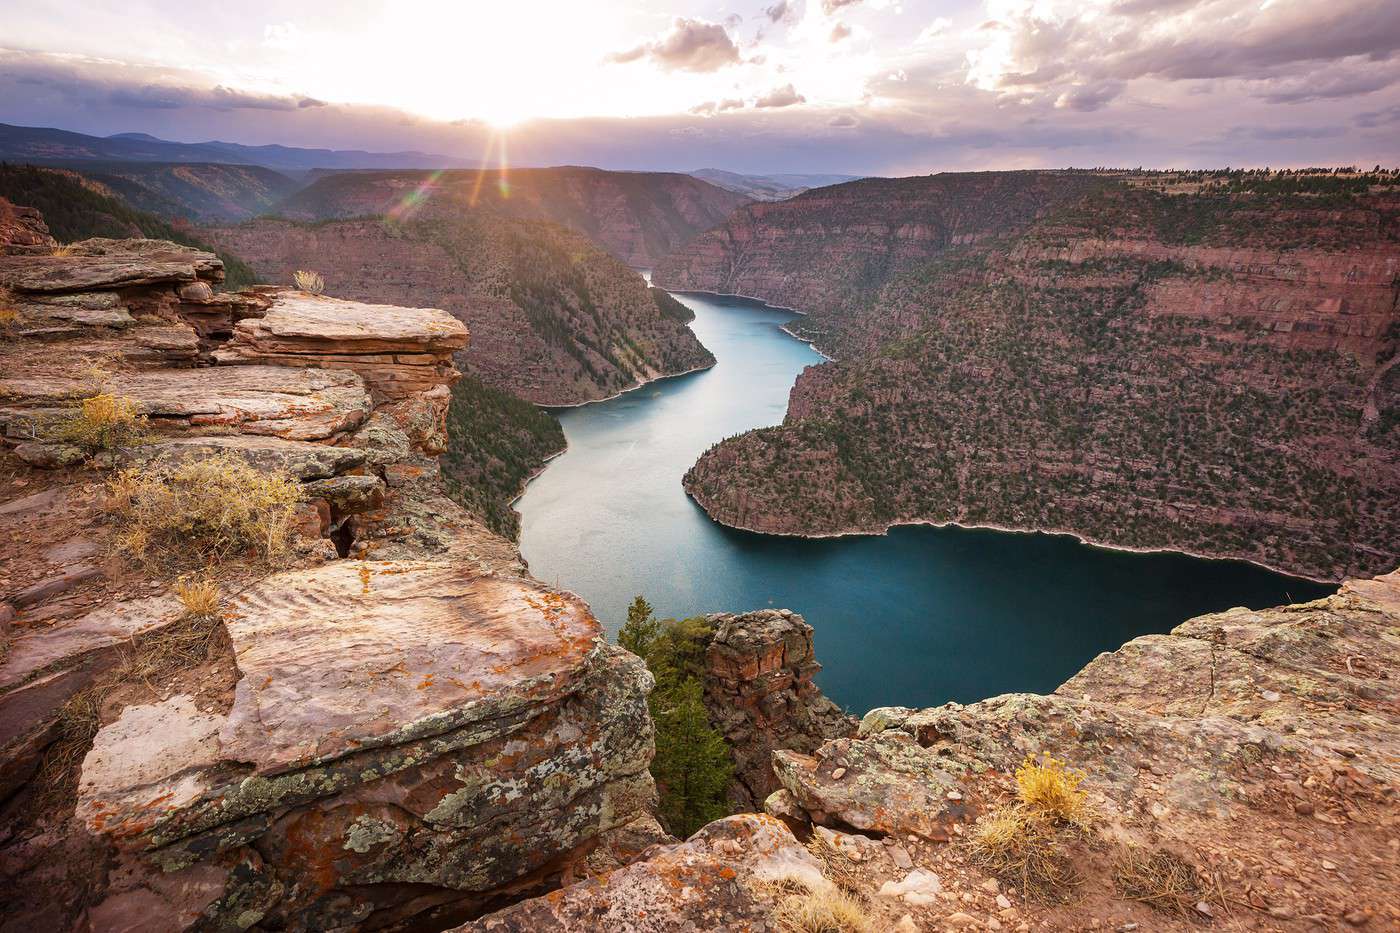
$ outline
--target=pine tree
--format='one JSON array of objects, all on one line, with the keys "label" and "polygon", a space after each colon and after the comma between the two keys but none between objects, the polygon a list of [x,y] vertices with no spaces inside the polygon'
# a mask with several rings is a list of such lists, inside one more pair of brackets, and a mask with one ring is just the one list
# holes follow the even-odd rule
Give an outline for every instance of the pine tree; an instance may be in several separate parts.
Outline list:
[{"label": "pine tree", "polygon": [[659,691],[653,693],[653,715],[656,726],[656,755],[651,769],[661,794],[661,819],[669,831],[682,838],[686,838],[705,825],[728,814],[724,793],[732,777],[732,764],[728,747],[722,736],[710,726],[703,700],[703,688],[696,678],[688,678],[658,698]]},{"label": "pine tree", "polygon": [[629,607],[627,621],[618,633],[618,644],[642,658],[657,681],[647,703],[655,726],[656,754],[650,769],[660,792],[660,819],[672,834],[687,837],[709,822],[728,814],[725,792],[732,777],[732,758],[726,741],[710,724],[703,698],[705,655],[713,628],[705,617],[656,620],[652,606],[639,595]]}]

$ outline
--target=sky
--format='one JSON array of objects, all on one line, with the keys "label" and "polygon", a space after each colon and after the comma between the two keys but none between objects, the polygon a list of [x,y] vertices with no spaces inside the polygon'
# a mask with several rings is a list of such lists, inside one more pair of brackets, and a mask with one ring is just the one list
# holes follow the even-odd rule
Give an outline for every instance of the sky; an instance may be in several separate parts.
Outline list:
[{"label": "sky", "polygon": [[755,0],[751,2],[388,0],[223,0],[67,0],[63,5],[0,0],[0,121],[92,133],[147,132],[165,139],[429,152],[521,164],[591,164],[608,168],[907,175],[941,171],[1075,166],[1180,167],[1400,164],[1400,0]]}]

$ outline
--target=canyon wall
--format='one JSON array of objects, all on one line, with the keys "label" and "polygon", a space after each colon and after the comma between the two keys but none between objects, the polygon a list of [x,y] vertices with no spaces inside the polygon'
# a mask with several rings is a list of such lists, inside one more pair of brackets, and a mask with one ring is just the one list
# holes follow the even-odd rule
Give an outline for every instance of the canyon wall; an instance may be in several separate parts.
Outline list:
[{"label": "canyon wall", "polygon": [[[587,606],[528,577],[513,549],[446,497],[438,468],[455,355],[468,343],[468,329],[441,309],[366,304],[275,288],[215,293],[224,271],[216,256],[160,241],[85,240],[52,255],[35,216],[5,211],[9,255],[0,256],[6,335],[0,349],[0,663],[0,862],[9,889],[0,909],[4,929],[442,929],[529,894],[620,864],[655,839],[652,732],[645,701],[653,680],[636,658],[607,644]],[[133,481],[197,466],[211,471],[200,502],[237,521],[242,498],[217,499],[220,484],[250,468],[259,483],[296,483],[295,537],[275,561],[227,548],[205,565],[190,558],[209,527],[192,523],[172,554],[118,533]],[[112,410],[142,419],[116,440],[79,439],[72,429]],[[185,587],[192,580],[213,581],[217,604],[196,603]]]},{"label": "canyon wall", "polygon": [[266,219],[206,231],[214,242],[244,256],[264,281],[289,282],[296,269],[316,269],[334,292],[360,300],[399,303],[425,302],[448,310],[470,326],[474,339],[461,360],[489,383],[540,405],[567,405],[604,398],[649,379],[711,365],[713,359],[682,321],[663,312],[640,277],[584,237],[551,224],[476,214],[455,217],[419,218],[401,226],[376,217],[311,224]]},{"label": "canyon wall", "polygon": [[[857,302],[821,301],[792,328],[839,359],[807,370],[794,387],[785,423],[728,440],[707,452],[685,478],[687,489],[717,520],[739,527],[792,535],[879,532],[896,523],[931,522],[1070,532],[1100,543],[1244,558],[1327,581],[1383,571],[1400,559],[1400,321],[1400,194],[1383,184],[1336,192],[1317,181],[1316,190],[1177,194],[1145,189],[1125,180],[1100,179],[1098,188],[996,238],[954,245]],[[826,290],[831,272],[816,266],[807,287]],[[786,286],[762,297],[783,300]]]}]

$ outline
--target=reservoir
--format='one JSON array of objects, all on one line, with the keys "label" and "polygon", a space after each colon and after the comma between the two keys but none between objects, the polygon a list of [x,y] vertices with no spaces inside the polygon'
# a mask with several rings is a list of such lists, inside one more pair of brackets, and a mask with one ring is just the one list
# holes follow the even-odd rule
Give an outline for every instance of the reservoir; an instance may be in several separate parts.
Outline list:
[{"label": "reservoir", "polygon": [[1086,546],[1067,536],[917,526],[896,528],[884,536],[807,540],[734,531],[714,522],[684,494],[680,479],[704,450],[725,437],[782,421],[793,381],[803,368],[823,361],[820,355],[779,328],[794,315],[741,299],[682,294],[676,296],[697,313],[692,329],[719,362],[712,369],[653,383],[608,401],[557,411],[569,445],[529,486],[517,505],[522,517],[521,549],[535,577],[583,596],[613,636],[634,596],[643,594],[662,617],[783,607],[801,613],[813,627],[823,692],[857,715],[882,705],[929,706],[952,700],[967,703],[1005,692],[1049,692],[1098,654],[1141,634],[1165,632],[1192,616],[1237,606],[1258,608],[1321,597],[1333,588],[1273,573],[1243,562],[1205,560],[1171,553],[1135,554]]}]

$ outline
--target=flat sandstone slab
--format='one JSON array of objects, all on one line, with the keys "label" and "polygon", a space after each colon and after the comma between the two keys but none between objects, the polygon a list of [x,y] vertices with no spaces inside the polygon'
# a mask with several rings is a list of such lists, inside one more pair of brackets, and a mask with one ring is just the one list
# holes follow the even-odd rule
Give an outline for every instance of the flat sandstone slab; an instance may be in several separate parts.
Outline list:
[{"label": "flat sandstone slab", "polygon": [[451,563],[340,561],[319,568],[276,575],[238,597],[228,626],[241,675],[232,709],[219,737],[225,758],[252,763],[262,774],[446,731],[464,723],[567,692],[601,630],[583,602],[517,579],[477,576]]},{"label": "flat sandstone slab", "polygon": [[285,292],[278,295],[263,317],[245,319],[237,325],[233,345],[249,344],[264,352],[371,353],[417,352],[448,353],[466,347],[468,340],[467,327],[446,312],[432,308],[412,308],[350,301],[298,292]]},{"label": "flat sandstone slab", "polygon": [[188,283],[204,277],[219,281],[223,279],[223,263],[213,254],[166,241],[146,240],[111,240],[94,238],[71,245],[62,256],[0,256],[0,283],[23,293],[59,293],[169,283]]}]

